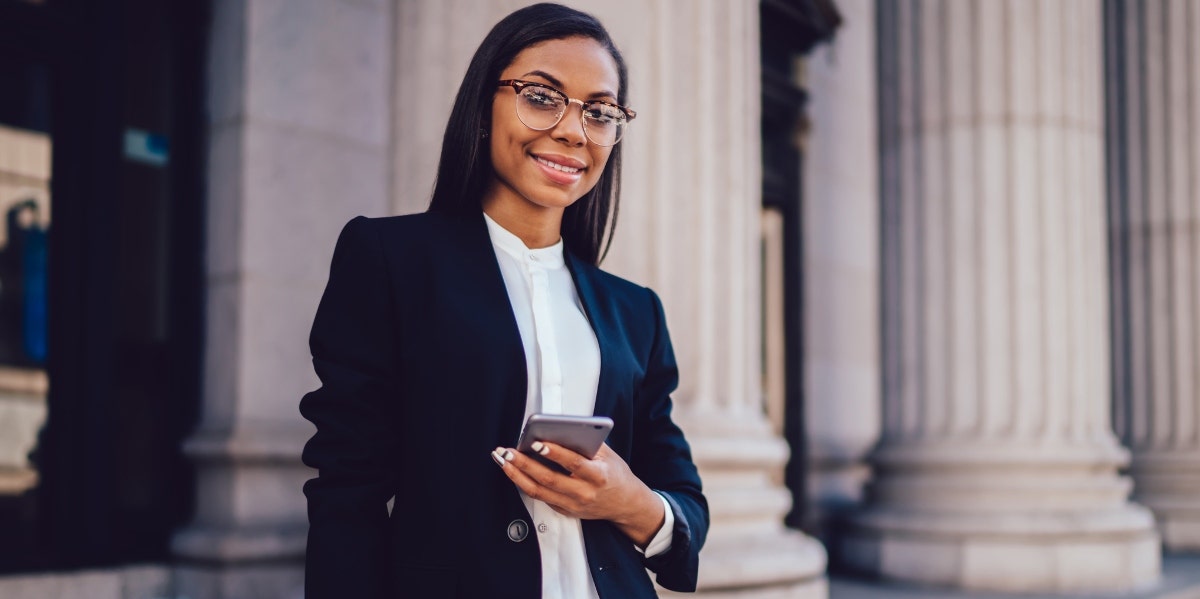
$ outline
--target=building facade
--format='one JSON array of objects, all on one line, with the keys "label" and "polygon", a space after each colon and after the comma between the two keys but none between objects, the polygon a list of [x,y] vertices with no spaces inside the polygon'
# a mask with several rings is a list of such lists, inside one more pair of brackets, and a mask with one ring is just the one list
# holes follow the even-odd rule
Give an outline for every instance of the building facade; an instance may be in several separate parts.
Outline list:
[{"label": "building facade", "polygon": [[[674,409],[701,469],[714,520],[701,560],[700,597],[825,598],[830,565],[858,576],[974,591],[1113,593],[1154,587],[1163,553],[1200,549],[1200,144],[1200,7],[1187,0],[619,0],[567,1],[604,21],[630,66],[630,104],[640,112],[625,139],[623,203],[607,270],[656,289],[663,299],[682,375]],[[0,0],[0,74],[24,95],[0,106],[0,211],[14,215],[0,242],[4,284],[0,328],[0,524],[20,533],[0,543],[0,597],[301,598],[306,525],[301,448],[313,431],[296,410],[299,397],[317,386],[306,341],[338,231],[349,218],[418,212],[428,204],[445,120],[470,56],[490,26],[526,0],[214,0],[163,7],[150,1]],[[48,239],[48,317],[37,318],[37,235]]]}]

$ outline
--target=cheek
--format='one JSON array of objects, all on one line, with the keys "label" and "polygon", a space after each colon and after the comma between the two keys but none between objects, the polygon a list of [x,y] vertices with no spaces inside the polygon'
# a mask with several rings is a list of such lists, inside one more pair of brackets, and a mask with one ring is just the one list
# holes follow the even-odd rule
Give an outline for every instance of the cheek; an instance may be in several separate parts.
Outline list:
[{"label": "cheek", "polygon": [[593,153],[593,163],[596,168],[592,169],[594,179],[598,179],[607,167],[607,163],[611,155],[611,149],[605,149]]},{"label": "cheek", "polygon": [[516,138],[511,132],[499,127],[494,126],[487,145],[490,152],[490,159],[494,166],[503,166],[509,169],[520,160],[522,152],[520,139]]},{"label": "cheek", "polygon": [[491,121],[487,126],[489,132],[488,139],[488,144],[494,156],[520,142],[522,130],[514,125],[522,125],[518,122],[513,123],[516,119],[515,115],[510,114],[512,108],[496,102],[493,106]]}]

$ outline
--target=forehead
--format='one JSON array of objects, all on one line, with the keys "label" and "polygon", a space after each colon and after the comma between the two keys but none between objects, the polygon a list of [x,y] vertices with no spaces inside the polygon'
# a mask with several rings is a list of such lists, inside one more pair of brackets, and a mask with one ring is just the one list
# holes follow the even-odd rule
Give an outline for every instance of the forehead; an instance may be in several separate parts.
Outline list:
[{"label": "forehead", "polygon": [[520,78],[533,71],[543,71],[560,81],[568,94],[575,96],[586,96],[600,91],[619,92],[619,77],[616,64],[610,53],[596,40],[585,37],[573,37],[564,39],[550,40],[527,47],[516,56],[511,64],[502,71],[502,78]]}]

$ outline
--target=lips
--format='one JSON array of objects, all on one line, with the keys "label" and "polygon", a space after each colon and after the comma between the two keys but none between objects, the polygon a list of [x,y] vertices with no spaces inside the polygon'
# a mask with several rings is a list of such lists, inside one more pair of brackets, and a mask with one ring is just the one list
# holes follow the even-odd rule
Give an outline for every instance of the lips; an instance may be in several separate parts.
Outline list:
[{"label": "lips", "polygon": [[531,154],[532,158],[546,177],[555,183],[566,185],[575,183],[582,177],[582,173],[586,168],[586,164],[574,158],[553,154]]},{"label": "lips", "polygon": [[580,171],[580,169],[576,167],[567,166],[539,157],[534,158],[541,164],[553,168],[562,172],[571,173],[576,173]]}]

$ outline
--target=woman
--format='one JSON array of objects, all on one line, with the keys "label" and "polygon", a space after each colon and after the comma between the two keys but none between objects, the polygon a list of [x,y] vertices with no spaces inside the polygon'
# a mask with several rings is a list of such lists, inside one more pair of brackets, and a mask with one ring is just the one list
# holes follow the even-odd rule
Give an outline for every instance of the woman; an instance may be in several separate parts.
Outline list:
[{"label": "woman", "polygon": [[[300,412],[318,427],[302,458],[320,474],[305,485],[310,518],[305,597],[575,597],[630,598],[655,596],[646,568],[669,590],[695,590],[698,554],[708,527],[708,509],[687,443],[669,416],[677,374],[660,302],[653,292],[598,270],[616,212],[621,138],[634,113],[626,103],[626,65],[603,27],[589,15],[559,5],[540,4],[514,12],[495,26],[476,51],[457,95],[446,131],[431,209],[424,214],[378,219],[356,218],[345,226],[334,252],[330,278],[309,339],[321,388],[303,397]],[[563,475],[514,450],[525,417],[535,412],[608,415],[616,423],[600,453],[590,458],[549,442],[536,450],[568,471]]]}]

